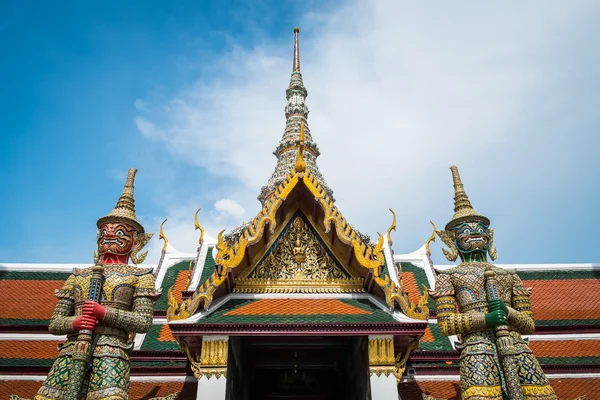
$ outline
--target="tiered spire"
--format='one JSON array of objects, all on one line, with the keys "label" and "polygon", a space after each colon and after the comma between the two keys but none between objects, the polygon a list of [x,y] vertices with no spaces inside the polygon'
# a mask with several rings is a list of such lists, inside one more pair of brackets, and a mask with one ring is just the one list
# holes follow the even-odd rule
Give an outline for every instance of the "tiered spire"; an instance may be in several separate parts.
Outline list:
[{"label": "tiered spire", "polygon": [[294,48],[293,71],[291,75],[290,83],[286,91],[287,104],[285,108],[286,124],[283,136],[273,154],[277,157],[277,164],[273,173],[267,184],[262,188],[258,198],[263,204],[275,191],[289,173],[295,168],[300,142],[300,134],[301,126],[304,125],[304,142],[302,146],[302,157],[306,164],[306,168],[313,174],[328,194],[333,199],[332,192],[326,184],[316,164],[316,159],[320,153],[317,146],[313,141],[307,121],[309,111],[305,103],[308,93],[304,86],[300,68],[299,39],[299,30],[296,26],[294,30]]},{"label": "tiered spire", "polygon": [[454,200],[455,204],[454,209],[455,213],[450,222],[446,226],[446,230],[448,230],[455,226],[468,221],[480,221],[489,226],[490,222],[488,218],[479,214],[474,210],[468,197],[464,189],[458,169],[455,165],[450,167],[452,175],[455,195]]}]

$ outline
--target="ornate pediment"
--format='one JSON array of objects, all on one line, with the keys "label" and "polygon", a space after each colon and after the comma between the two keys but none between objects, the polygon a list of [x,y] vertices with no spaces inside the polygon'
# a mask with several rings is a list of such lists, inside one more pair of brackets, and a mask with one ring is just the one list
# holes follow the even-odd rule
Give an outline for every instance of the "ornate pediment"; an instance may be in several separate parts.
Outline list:
[{"label": "ornate pediment", "polygon": [[292,217],[290,221],[267,252],[258,263],[240,275],[236,280],[235,292],[255,292],[314,293],[333,292],[338,293],[359,292],[363,291],[362,279],[342,266],[303,215],[299,213]]}]

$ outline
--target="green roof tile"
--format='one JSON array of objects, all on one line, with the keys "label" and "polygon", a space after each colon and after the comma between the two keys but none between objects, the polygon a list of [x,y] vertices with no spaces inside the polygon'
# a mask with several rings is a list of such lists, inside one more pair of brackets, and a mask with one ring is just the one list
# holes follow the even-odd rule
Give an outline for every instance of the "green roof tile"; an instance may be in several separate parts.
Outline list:
[{"label": "green roof tile", "polygon": [[162,293],[160,298],[154,303],[154,308],[158,310],[166,310],[168,307],[168,290],[174,283],[180,271],[189,269],[190,260],[186,260],[178,263],[168,268],[168,269],[161,284]]},{"label": "green roof tile", "polygon": [[580,271],[558,270],[552,271],[517,271],[517,275],[523,280],[554,280],[559,279],[564,280],[573,279],[600,279],[600,271]]},{"label": "green roof tile", "polygon": [[421,341],[420,343],[419,350],[453,350],[452,346],[448,337],[442,334],[438,327],[437,323],[429,323],[428,325],[431,332],[434,338],[434,342],[427,342]]},{"label": "green roof tile", "polygon": [[212,246],[208,248],[208,250],[199,282],[198,286],[200,286],[214,273],[215,265],[215,261],[212,255],[213,250],[214,246]]},{"label": "green roof tile", "polygon": [[147,333],[140,349],[143,350],[178,350],[179,348],[177,342],[171,341],[159,341],[159,335],[161,330],[164,325],[152,325],[151,329]]},{"label": "green roof tile", "polygon": [[55,280],[66,281],[71,273],[69,272],[33,272],[11,271],[0,271],[0,280]]},{"label": "green roof tile", "polygon": [[[423,284],[424,285],[431,290],[425,271],[414,264],[405,262],[401,262],[398,269],[402,272],[409,272],[413,274],[418,288],[420,296],[423,296],[424,292]],[[430,310],[435,310],[435,301],[429,296],[428,302],[428,306]]]}]

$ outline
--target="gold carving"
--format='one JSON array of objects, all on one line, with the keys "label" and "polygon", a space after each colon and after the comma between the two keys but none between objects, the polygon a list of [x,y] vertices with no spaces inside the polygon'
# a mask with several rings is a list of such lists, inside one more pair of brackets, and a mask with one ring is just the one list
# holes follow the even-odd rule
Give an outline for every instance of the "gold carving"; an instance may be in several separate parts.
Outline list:
[{"label": "gold carving", "polygon": [[419,347],[419,341],[416,340],[411,342],[408,346],[407,350],[403,356],[400,352],[397,356],[396,354],[395,363],[395,368],[394,375],[396,378],[397,383],[399,383],[406,368],[406,364],[412,352]]},{"label": "gold carving", "polygon": [[391,212],[393,216],[393,220],[391,225],[388,229],[386,233],[387,240],[390,247],[392,246],[391,231],[394,230],[395,232],[396,228],[396,215],[394,211],[390,208],[389,209],[390,213]]},{"label": "gold carving", "polygon": [[214,375],[218,380],[221,376],[226,377],[227,370],[228,344],[228,340],[208,340],[204,339],[202,345],[201,355],[192,354],[185,340],[178,341],[180,347],[184,352],[190,362],[192,371],[197,379],[201,379],[204,375],[208,380]]},{"label": "gold carving", "polygon": [[432,225],[433,229],[433,231],[431,235],[428,239],[425,244],[426,249],[426,253],[427,257],[431,257],[430,244],[430,243],[435,241],[436,235],[436,227],[435,225],[431,220],[430,223]]},{"label": "gold carving", "polygon": [[394,354],[394,349],[393,338],[375,338],[369,339],[368,350],[370,375],[375,374],[380,377],[383,373],[386,377],[395,371],[394,363],[395,361]]},{"label": "gold carving", "polygon": [[311,293],[327,293],[364,292],[362,279],[357,276],[352,276],[342,268],[334,258],[329,255],[325,246],[321,244],[316,235],[302,217],[296,216],[274,248],[255,268],[241,275],[236,281],[236,292],[267,292],[290,293],[294,292]]},{"label": "gold carving", "polygon": [[450,248],[450,251],[443,249],[442,250],[447,260],[452,262],[456,260],[458,256],[458,250],[454,241],[454,234],[452,231],[442,230],[435,231],[443,242],[445,244]]},{"label": "gold carving", "polygon": [[489,235],[489,246],[488,253],[492,261],[495,261],[497,257],[497,251],[495,246],[494,245],[494,231],[493,227],[488,229]]},{"label": "gold carving", "polygon": [[201,225],[199,223],[197,218],[198,214],[201,210],[201,208],[200,208],[195,212],[194,217],[195,229],[200,231],[199,243],[200,245],[202,244],[205,232]]},{"label": "gold carving", "polygon": [[165,252],[167,249],[169,240],[168,242],[168,240],[164,234],[163,229],[164,224],[168,221],[167,220],[166,218],[160,225],[159,232],[159,240],[163,240],[164,242],[164,243],[162,251]]}]

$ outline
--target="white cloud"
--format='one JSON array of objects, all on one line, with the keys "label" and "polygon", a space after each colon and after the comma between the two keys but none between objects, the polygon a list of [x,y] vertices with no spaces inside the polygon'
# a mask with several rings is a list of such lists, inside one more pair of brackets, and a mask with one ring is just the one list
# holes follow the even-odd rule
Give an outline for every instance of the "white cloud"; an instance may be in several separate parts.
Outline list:
[{"label": "white cloud", "polygon": [[[390,219],[387,208],[394,208],[400,221],[394,244],[397,252],[409,252],[419,247],[430,234],[429,218],[443,226],[452,215],[452,188],[448,165],[459,165],[467,191],[476,209],[489,216],[497,229],[499,250],[510,223],[527,221],[527,207],[546,201],[543,196],[557,183],[535,177],[547,176],[550,158],[554,167],[566,171],[581,168],[584,157],[577,157],[573,145],[584,132],[572,131],[568,142],[554,122],[568,100],[555,95],[569,85],[560,66],[576,40],[578,25],[586,14],[586,3],[546,2],[543,8],[534,3],[485,3],[437,4],[428,8],[422,4],[383,0],[375,2],[349,2],[330,14],[307,13],[301,27],[301,57],[304,80],[307,87],[311,132],[322,153],[317,163],[338,201],[338,206],[351,223],[371,235],[386,229]],[[214,222],[225,215],[241,222],[260,210],[255,198],[277,162],[271,154],[284,130],[284,95],[292,65],[292,34],[290,28],[289,41],[247,49],[239,47],[216,62],[223,72],[219,80],[191,82],[175,99],[149,107],[155,111],[136,118],[137,127],[146,138],[164,141],[172,154],[206,170],[211,175],[229,177],[239,184],[236,195],[226,193],[227,199],[214,198]],[[528,192],[529,200],[513,195],[521,190],[531,190],[532,184],[538,191]],[[232,223],[221,220],[225,228]],[[498,214],[505,221],[493,219]]]},{"label": "white cloud", "polygon": [[219,199],[214,205],[215,210],[221,212],[225,218],[231,218],[239,220],[244,216],[245,212],[243,207],[233,200],[229,199]]},{"label": "white cloud", "polygon": [[138,129],[142,135],[148,139],[161,139],[161,133],[157,129],[155,125],[150,121],[143,117],[136,117],[135,122]]}]

